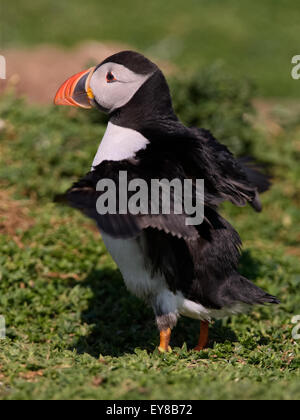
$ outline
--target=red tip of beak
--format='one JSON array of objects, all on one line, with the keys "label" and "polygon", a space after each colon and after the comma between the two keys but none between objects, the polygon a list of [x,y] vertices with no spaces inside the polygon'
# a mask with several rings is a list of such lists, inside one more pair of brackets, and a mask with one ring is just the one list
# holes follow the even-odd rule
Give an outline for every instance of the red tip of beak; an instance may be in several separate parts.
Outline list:
[{"label": "red tip of beak", "polygon": [[[73,76],[64,82],[57,92],[54,101],[55,105],[59,105],[72,106],[86,108],[91,108],[87,94],[87,90],[88,86],[86,86],[90,78],[89,75],[93,73],[94,67],[89,69],[81,72]],[[83,86],[79,91],[75,91],[80,81]]]}]

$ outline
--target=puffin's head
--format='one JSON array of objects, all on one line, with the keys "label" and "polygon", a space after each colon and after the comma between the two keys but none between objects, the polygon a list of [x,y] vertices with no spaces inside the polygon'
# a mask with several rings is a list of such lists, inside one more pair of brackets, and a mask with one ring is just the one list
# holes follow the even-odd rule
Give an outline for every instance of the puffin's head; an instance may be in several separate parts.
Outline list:
[{"label": "puffin's head", "polygon": [[141,88],[153,75],[157,73],[161,75],[159,68],[153,63],[141,54],[131,51],[124,51],[111,56],[98,65],[75,75],[69,79],[61,86],[56,95],[55,100],[55,105],[67,105],[85,108],[90,108],[94,106],[105,112],[110,113],[123,107],[130,102],[135,95]]}]

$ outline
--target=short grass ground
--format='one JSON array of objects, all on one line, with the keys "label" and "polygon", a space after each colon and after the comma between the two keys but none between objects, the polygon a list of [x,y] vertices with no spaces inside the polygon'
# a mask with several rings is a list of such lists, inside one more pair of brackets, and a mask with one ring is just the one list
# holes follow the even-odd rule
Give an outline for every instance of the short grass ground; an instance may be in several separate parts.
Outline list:
[{"label": "short grass ground", "polygon": [[217,322],[212,325],[210,347],[199,353],[191,351],[197,340],[199,322],[182,318],[174,331],[172,340],[173,354],[160,355],[157,351],[158,336],[152,311],[126,291],[120,273],[106,252],[100,237],[94,225],[76,212],[51,203],[54,194],[67,188],[75,178],[87,170],[104,127],[83,113],[62,109],[30,107],[12,97],[3,97],[0,101],[1,125],[0,177],[1,187],[0,224],[0,314],[6,317],[7,338],[0,341],[0,399],[267,399],[300,399],[299,379],[299,341],[292,338],[292,318],[300,313],[300,265],[299,258],[300,226],[299,120],[291,116],[289,106],[281,112],[289,124],[278,123],[276,135],[260,130],[254,143],[256,157],[265,162],[275,177],[273,189],[264,196],[264,212],[256,215],[250,208],[238,209],[226,204],[223,212],[239,231],[244,242],[241,271],[259,285],[280,298],[283,304],[276,307],[255,308],[251,314]]}]

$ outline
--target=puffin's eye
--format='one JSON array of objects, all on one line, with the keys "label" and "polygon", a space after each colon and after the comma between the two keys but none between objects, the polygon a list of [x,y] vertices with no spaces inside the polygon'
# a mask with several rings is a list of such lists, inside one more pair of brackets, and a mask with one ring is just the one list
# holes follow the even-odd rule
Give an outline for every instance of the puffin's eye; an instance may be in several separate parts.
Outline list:
[{"label": "puffin's eye", "polygon": [[116,79],[112,72],[108,72],[106,76],[106,79],[107,83],[111,83],[116,81]]}]

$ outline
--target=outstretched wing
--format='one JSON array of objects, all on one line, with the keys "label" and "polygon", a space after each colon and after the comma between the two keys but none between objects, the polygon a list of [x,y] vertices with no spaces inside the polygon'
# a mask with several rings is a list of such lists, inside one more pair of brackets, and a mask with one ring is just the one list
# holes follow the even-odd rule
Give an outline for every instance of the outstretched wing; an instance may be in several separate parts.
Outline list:
[{"label": "outstretched wing", "polygon": [[218,142],[208,130],[193,128],[192,130],[202,144],[203,150],[195,154],[195,159],[201,158],[200,154],[208,154],[211,165],[212,171],[216,176],[217,187],[223,200],[228,200],[239,206],[243,206],[248,202],[257,211],[261,211],[262,208],[258,194],[266,191],[271,187],[270,177],[264,174],[261,167],[254,162],[252,158],[240,158],[236,159],[226,146]]},{"label": "outstretched wing", "polygon": [[[197,238],[198,234],[196,228],[186,224],[186,213],[175,214],[174,208],[174,195],[169,196],[171,200],[170,207],[170,214],[164,214],[160,210],[159,214],[151,214],[151,195],[147,196],[149,213],[145,214],[140,213],[134,214],[126,210],[126,214],[119,212],[119,197],[118,193],[120,185],[120,180],[119,176],[120,172],[126,172],[127,182],[138,179],[143,179],[147,185],[147,190],[150,194],[151,188],[151,179],[160,179],[164,178],[165,172],[165,167],[161,172],[157,166],[155,170],[149,166],[144,166],[140,161],[131,159],[119,162],[109,161],[104,161],[91,172],[75,184],[63,195],[57,197],[56,201],[64,202],[81,211],[86,215],[96,221],[101,230],[115,238],[129,238],[138,236],[142,230],[151,227],[165,232],[179,238],[183,238],[188,241]],[[98,182],[105,179],[113,181],[116,188],[116,210],[115,214],[110,213],[103,214],[99,214],[97,210],[97,202],[104,192],[96,190]],[[178,171],[174,170],[168,173],[168,179],[173,179],[172,176],[182,178],[183,174]],[[161,209],[162,192],[158,197],[159,203],[159,209]],[[128,200],[134,193],[128,192]]]},{"label": "outstretched wing", "polygon": [[172,128],[164,127],[164,130],[146,129],[142,134],[147,138],[152,140],[146,149],[138,153],[137,156],[146,162],[151,157],[153,165],[160,164],[163,160],[167,166],[169,162],[179,162],[183,170],[187,177],[195,179],[204,179],[205,183],[205,200],[209,205],[217,206],[224,201],[229,201],[238,206],[244,206],[249,202],[258,212],[262,209],[259,201],[258,192],[267,190],[270,185],[268,178],[263,175],[253,164],[240,159],[236,159],[227,147],[219,143],[208,130],[193,128],[186,128],[180,122],[176,123],[173,122]]}]

